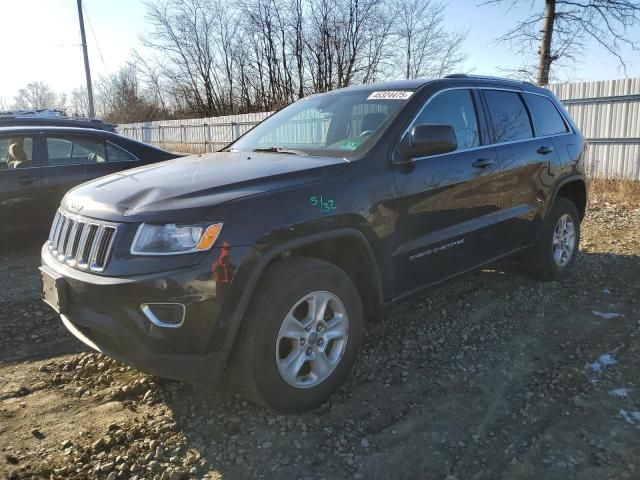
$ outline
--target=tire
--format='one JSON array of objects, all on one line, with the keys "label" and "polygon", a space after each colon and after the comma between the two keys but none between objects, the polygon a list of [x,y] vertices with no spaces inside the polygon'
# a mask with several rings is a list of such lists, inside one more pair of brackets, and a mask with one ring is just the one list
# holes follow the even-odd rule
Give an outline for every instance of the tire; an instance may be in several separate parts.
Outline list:
[{"label": "tire", "polygon": [[[333,264],[313,258],[297,257],[284,260],[269,268],[259,285],[237,337],[229,366],[229,378],[247,398],[256,403],[286,413],[304,412],[320,406],[344,383],[357,357],[363,334],[363,310],[359,293],[349,276]],[[321,321],[314,319],[313,313],[321,313],[325,299],[327,307]]]},{"label": "tire", "polygon": [[[557,197],[548,218],[536,243],[525,259],[528,270],[533,277],[543,281],[559,280],[566,276],[574,265],[579,248],[580,236],[580,216],[574,203],[563,197]],[[556,229],[562,227],[559,223],[563,219],[573,226],[573,244],[569,254],[565,251],[561,256],[560,261],[557,260],[558,250],[562,244],[556,240]],[[565,245],[569,243],[565,237]],[[567,226],[566,230],[570,230]]]}]

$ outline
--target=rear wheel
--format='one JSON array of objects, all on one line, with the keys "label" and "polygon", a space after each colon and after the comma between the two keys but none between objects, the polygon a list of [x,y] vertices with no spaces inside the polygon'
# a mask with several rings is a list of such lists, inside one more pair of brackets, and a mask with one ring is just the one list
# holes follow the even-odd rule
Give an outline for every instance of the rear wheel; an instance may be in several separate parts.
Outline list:
[{"label": "rear wheel", "polygon": [[579,250],[580,232],[580,216],[574,203],[563,197],[557,197],[548,219],[536,244],[528,255],[526,261],[528,269],[533,276],[544,281],[561,279],[568,274],[574,263]]},{"label": "rear wheel", "polygon": [[293,258],[282,262],[269,270],[259,286],[238,338],[231,365],[232,378],[249,398],[256,402],[284,412],[299,412],[312,409],[322,404],[344,382],[355,361],[362,337],[363,323],[362,305],[357,289],[347,274],[333,264],[312,258]]}]

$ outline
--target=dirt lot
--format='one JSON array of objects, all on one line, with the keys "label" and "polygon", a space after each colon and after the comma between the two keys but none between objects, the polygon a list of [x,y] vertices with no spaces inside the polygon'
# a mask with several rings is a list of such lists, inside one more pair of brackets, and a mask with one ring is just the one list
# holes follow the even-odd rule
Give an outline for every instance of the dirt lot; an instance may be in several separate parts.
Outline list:
[{"label": "dirt lot", "polygon": [[449,284],[392,311],[386,322],[369,327],[363,352],[347,385],[320,410],[301,416],[279,416],[223,392],[210,394],[176,382],[163,382],[88,351],[67,333],[55,315],[40,303],[36,248],[0,258],[0,476],[11,478],[277,478],[530,479],[640,479],[640,209],[600,204],[591,208],[583,227],[583,250],[571,277],[559,283],[540,284],[529,279],[517,264],[500,265]]}]

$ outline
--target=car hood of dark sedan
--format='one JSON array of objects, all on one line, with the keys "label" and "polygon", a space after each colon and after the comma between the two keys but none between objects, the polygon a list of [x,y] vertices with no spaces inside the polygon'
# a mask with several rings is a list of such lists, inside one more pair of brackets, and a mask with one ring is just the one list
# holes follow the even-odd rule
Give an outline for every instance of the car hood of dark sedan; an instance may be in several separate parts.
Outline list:
[{"label": "car hood of dark sedan", "polygon": [[61,202],[64,209],[85,216],[110,221],[175,221],[184,222],[201,220],[206,213],[217,205],[243,197],[316,181],[339,174],[347,167],[348,161],[343,158],[333,158],[259,152],[251,153],[219,153],[188,156],[112,174],[83,184],[69,191]]}]

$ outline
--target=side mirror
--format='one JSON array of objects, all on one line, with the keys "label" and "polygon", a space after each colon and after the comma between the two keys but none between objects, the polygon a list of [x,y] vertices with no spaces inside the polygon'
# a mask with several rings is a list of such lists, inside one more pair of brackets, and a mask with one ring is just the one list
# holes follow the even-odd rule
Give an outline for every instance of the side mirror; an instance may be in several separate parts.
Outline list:
[{"label": "side mirror", "polygon": [[457,141],[454,129],[450,125],[436,124],[421,124],[416,126],[409,132],[403,138],[394,153],[394,162],[402,164],[411,163],[413,158],[446,153],[457,150]]}]

